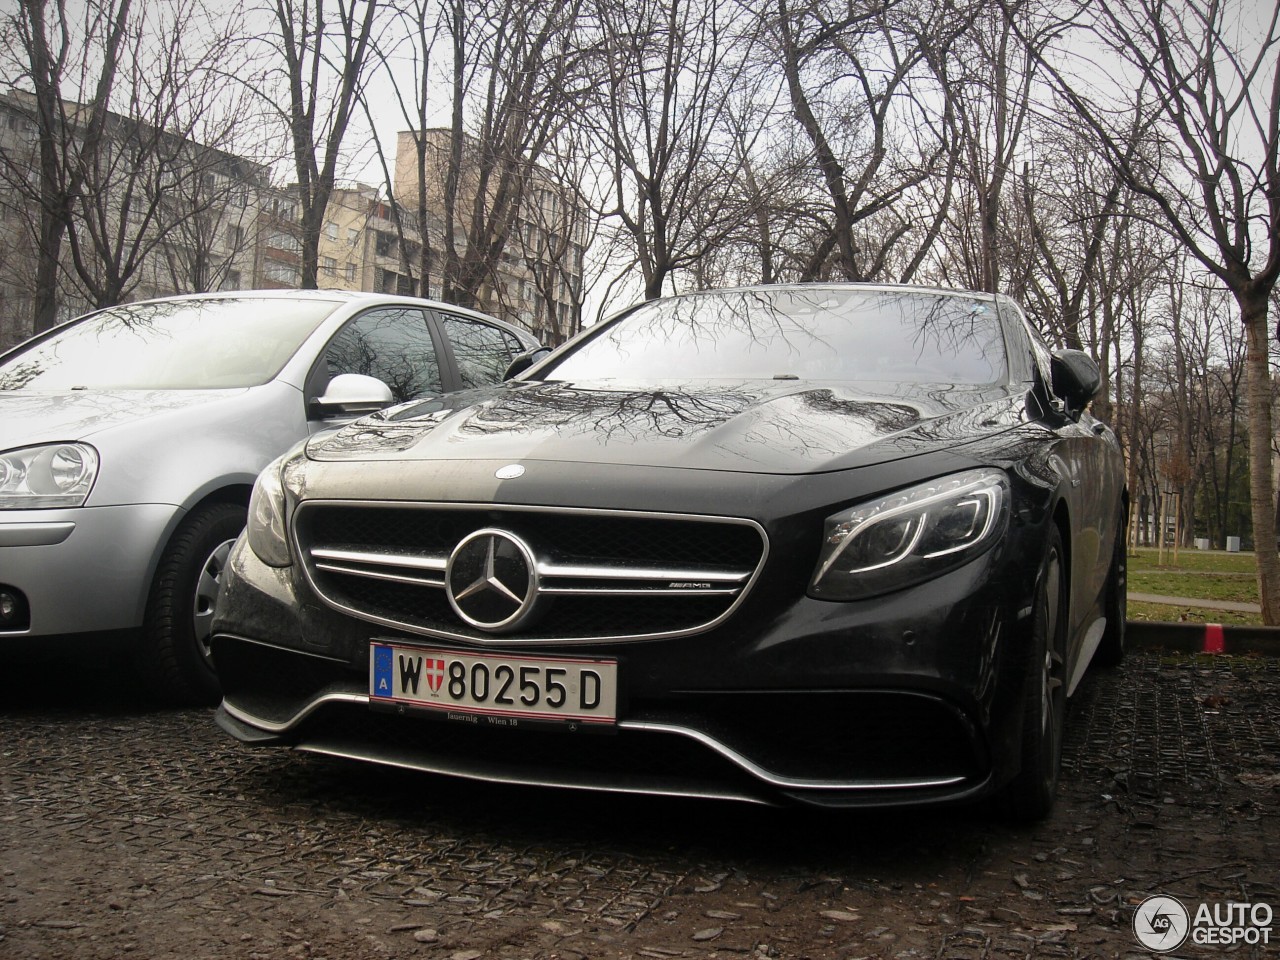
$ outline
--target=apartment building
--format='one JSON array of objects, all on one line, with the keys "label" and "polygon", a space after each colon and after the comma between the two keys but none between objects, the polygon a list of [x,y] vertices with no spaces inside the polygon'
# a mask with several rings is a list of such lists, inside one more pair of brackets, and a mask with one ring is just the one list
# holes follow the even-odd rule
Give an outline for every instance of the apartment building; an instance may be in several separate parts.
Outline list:
[{"label": "apartment building", "polygon": [[[75,257],[69,236],[62,240],[58,319],[67,319],[92,308],[96,303],[139,299],[187,291],[249,288],[259,283],[265,213],[277,198],[266,166],[111,113],[94,163],[82,165],[80,197],[71,212],[80,256]],[[0,95],[0,348],[17,342],[32,333],[40,214],[39,180],[40,140],[33,96],[19,91]],[[60,161],[68,170],[75,167],[88,108],[65,103],[66,142],[58,147]]]},{"label": "apartment building", "polygon": [[[133,300],[184,292],[297,287],[302,281],[299,206],[295,189],[272,186],[269,166],[165,133],[113,114],[109,120],[97,181],[85,184],[92,208],[74,212],[81,252],[79,265],[72,263],[69,243],[63,242],[58,317],[65,320],[111,299]],[[433,160],[427,167],[427,213],[422,224],[417,217],[418,176],[410,134],[402,134],[398,144],[394,201],[364,184],[334,190],[319,240],[319,287],[441,297],[445,232],[442,181],[449,132],[435,129],[427,134]],[[544,170],[535,168],[501,257],[489,269],[477,294],[480,308],[529,328],[548,345],[561,342],[579,329],[583,283],[582,215],[567,197],[571,194]],[[31,95],[0,93],[0,350],[29,336],[33,328],[39,216],[38,180],[39,140]],[[464,176],[459,208],[469,210],[477,192]],[[74,132],[81,107],[68,104],[69,129]],[[455,238],[465,247],[465,229],[455,224]]]},{"label": "apartment building", "polygon": [[[481,281],[478,291],[480,309],[528,327],[545,343],[558,345],[578,330],[581,319],[586,218],[569,187],[544,168],[534,167],[524,187],[514,224],[501,255]],[[427,188],[422,191],[429,221],[427,241],[436,255],[430,258],[429,277],[437,277],[444,243],[444,188],[452,139],[450,130],[439,128],[424,131],[425,159],[420,168],[414,131],[401,132],[397,139],[394,197],[402,210],[417,210],[420,184],[425,178]],[[469,140],[464,146],[456,204],[454,239],[459,250],[467,249],[466,222],[472,215],[479,191],[477,145]],[[492,180],[488,188],[492,194],[498,187]],[[493,204],[495,196],[484,198]]]}]

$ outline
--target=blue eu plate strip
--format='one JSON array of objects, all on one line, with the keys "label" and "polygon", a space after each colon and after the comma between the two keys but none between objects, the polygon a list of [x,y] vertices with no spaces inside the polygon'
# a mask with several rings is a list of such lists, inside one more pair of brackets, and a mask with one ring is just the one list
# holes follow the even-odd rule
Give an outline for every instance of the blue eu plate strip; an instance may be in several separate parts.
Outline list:
[{"label": "blue eu plate strip", "polygon": [[393,651],[390,647],[375,645],[374,650],[372,695],[391,698],[393,694]]}]

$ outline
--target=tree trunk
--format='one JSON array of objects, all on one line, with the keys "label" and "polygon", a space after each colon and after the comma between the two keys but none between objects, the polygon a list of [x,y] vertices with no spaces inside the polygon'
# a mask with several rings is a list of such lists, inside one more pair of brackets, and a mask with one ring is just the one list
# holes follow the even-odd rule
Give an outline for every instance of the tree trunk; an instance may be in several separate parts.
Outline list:
[{"label": "tree trunk", "polygon": [[1264,625],[1273,626],[1280,625],[1280,556],[1276,541],[1276,498],[1272,474],[1272,441],[1273,437],[1272,396],[1268,353],[1269,349],[1268,306],[1266,295],[1252,297],[1248,291],[1236,293],[1247,338],[1247,401],[1249,414],[1250,498],[1259,590]]},{"label": "tree trunk", "polygon": [[[1144,392],[1144,330],[1136,317],[1132,327],[1133,345],[1133,370],[1129,393],[1131,399],[1128,414],[1128,423],[1125,449],[1127,453],[1127,485],[1131,501],[1139,504],[1140,528],[1145,543],[1146,525],[1146,498],[1141,495],[1140,456],[1141,421]],[[1138,546],[1138,536],[1135,532],[1134,546]]]},{"label": "tree trunk", "polygon": [[37,253],[34,323],[32,334],[40,333],[52,328],[57,323],[58,303],[58,288],[62,239],[66,228],[65,223],[42,209],[40,236]]}]

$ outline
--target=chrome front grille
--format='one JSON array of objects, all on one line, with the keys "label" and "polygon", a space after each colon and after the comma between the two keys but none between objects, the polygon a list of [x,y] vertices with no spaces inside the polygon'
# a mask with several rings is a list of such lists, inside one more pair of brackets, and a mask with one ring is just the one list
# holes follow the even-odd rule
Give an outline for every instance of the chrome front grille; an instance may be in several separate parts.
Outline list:
[{"label": "chrome front grille", "polygon": [[[484,644],[619,641],[685,635],[711,629],[740,605],[764,562],[767,550],[765,532],[753,521],[730,518],[553,508],[438,504],[307,501],[294,514],[295,545],[313,588],[330,606],[374,622],[421,634]],[[500,530],[520,539],[532,552],[538,598],[537,615],[505,635],[478,628],[462,619],[445,592],[450,557],[465,538],[481,530]]]}]

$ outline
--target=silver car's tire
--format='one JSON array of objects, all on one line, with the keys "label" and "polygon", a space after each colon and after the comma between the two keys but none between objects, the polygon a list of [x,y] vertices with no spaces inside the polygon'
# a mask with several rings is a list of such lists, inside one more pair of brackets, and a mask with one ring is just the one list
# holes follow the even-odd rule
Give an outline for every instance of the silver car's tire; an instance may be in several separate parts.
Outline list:
[{"label": "silver car's tire", "polygon": [[210,626],[219,580],[232,544],[245,525],[246,507],[231,503],[211,503],[194,510],[176,531],[163,553],[149,594],[139,652],[140,673],[151,695],[164,702],[182,705],[212,705],[220,699],[220,688],[209,653]]}]

